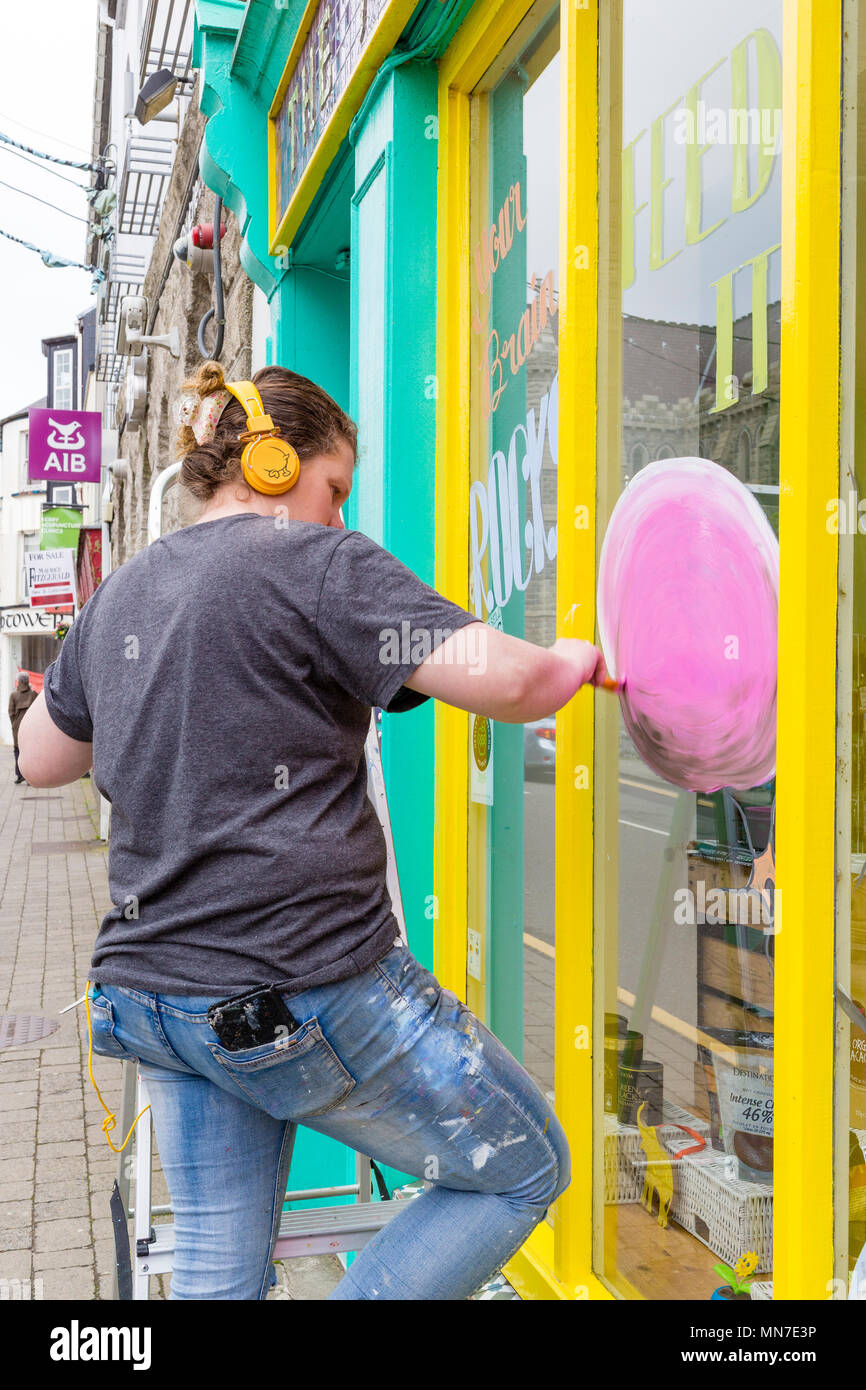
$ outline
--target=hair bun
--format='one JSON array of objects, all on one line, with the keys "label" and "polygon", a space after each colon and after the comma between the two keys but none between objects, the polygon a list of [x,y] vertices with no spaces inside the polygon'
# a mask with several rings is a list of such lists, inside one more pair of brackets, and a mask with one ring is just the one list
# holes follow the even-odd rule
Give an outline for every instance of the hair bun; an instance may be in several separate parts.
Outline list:
[{"label": "hair bun", "polygon": [[195,377],[183,383],[182,390],[194,390],[200,397],[204,397],[218,390],[226,389],[222,366],[216,360],[209,360],[202,363],[199,367]]},{"label": "hair bun", "polygon": [[183,457],[197,450],[201,447],[192,427],[192,421],[202,400],[226,388],[222,366],[216,360],[209,360],[200,364],[194,377],[182,383],[181,394],[176,407],[176,419],[178,426],[175,442],[175,452]]}]

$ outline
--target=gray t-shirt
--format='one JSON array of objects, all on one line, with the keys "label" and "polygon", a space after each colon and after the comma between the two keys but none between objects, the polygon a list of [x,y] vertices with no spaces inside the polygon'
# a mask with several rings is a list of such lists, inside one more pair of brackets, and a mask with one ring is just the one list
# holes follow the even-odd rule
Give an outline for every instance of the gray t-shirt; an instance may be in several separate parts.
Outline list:
[{"label": "gray t-shirt", "polygon": [[166,994],[220,995],[278,982],[288,994],[356,975],[389,951],[400,933],[386,886],[387,846],[368,791],[364,748],[373,705],[393,712],[411,709],[428,697],[400,688],[425,657],[453,631],[479,619],[423,582],[398,559],[360,532],[245,513],[192,525],[155,541],[106,577],[78,615],[43,681],[47,708],[55,724],[71,738],[93,742],[93,780],[112,805],[108,882],[114,906],[104,918],[92,956],[91,979]]}]

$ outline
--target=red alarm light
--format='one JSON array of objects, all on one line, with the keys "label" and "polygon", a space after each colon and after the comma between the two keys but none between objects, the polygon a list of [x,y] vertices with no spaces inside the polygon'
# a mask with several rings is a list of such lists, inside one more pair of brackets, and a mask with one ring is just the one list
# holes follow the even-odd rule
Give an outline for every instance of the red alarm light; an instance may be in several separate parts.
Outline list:
[{"label": "red alarm light", "polygon": [[[192,244],[202,249],[213,249],[213,222],[194,225],[191,230]],[[222,240],[227,229],[226,224],[221,222],[220,227],[220,241]]]}]

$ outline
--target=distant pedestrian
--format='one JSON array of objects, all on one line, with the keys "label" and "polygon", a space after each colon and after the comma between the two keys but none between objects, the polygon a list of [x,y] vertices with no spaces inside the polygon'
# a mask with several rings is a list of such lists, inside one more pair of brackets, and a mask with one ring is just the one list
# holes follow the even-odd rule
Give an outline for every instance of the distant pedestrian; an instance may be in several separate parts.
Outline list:
[{"label": "distant pedestrian", "polygon": [[15,781],[18,785],[25,780],[20,773],[18,762],[19,749],[18,744],[18,733],[21,721],[26,711],[37,698],[37,694],[30,685],[28,672],[20,672],[17,678],[16,688],[9,697],[8,712],[12,730],[15,765]]}]

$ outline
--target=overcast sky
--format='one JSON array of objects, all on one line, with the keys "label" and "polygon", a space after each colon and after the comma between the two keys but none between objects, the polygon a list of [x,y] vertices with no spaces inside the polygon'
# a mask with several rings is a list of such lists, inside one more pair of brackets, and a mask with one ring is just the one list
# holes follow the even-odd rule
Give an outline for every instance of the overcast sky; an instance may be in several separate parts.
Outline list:
[{"label": "overcast sky", "polygon": [[[720,60],[724,60],[700,88],[705,107],[728,113],[733,105],[731,51],[756,29],[767,28],[782,55],[782,0],[726,0],[724,5],[698,7],[693,0],[627,0],[624,7],[623,140],[626,145],[645,130],[635,147],[635,203],[650,202],[651,123],[677,102],[676,109],[665,121],[664,177],[671,180],[663,195],[664,231],[662,253],[675,258],[655,271],[649,268],[650,207],[646,206],[634,220],[636,280],[623,297],[624,312],[655,319],[716,324],[716,280],[781,240],[781,155],[777,151],[768,185],[751,207],[732,215],[733,145],[720,142],[718,130],[708,130],[701,138],[715,142],[699,163],[702,198],[701,228],[722,224],[699,243],[685,243],[685,145],[676,141],[676,110],[681,110],[686,90]],[[751,312],[751,273],[734,278],[734,317]],[[768,303],[779,299],[781,291],[781,254],[771,255],[768,268]],[[758,107],[754,42],[748,49],[748,107]],[[757,187],[757,148],[749,149],[749,189]]]},{"label": "overcast sky", "polygon": [[[33,148],[82,162],[89,162],[92,132],[97,10],[96,0],[0,0],[0,132]],[[40,339],[75,331],[77,314],[92,307],[96,301],[90,290],[91,275],[73,268],[47,268],[36,253],[0,236],[0,419],[46,394],[46,360],[41,352]],[[91,174],[13,153],[0,141],[0,229],[74,261],[85,261],[85,226],[60,210],[85,218],[88,206],[83,192],[49,171],[89,187]],[[6,186],[24,190],[52,205],[48,207]]]}]

